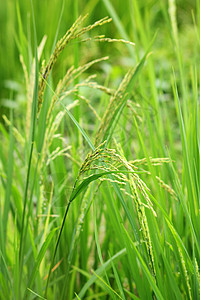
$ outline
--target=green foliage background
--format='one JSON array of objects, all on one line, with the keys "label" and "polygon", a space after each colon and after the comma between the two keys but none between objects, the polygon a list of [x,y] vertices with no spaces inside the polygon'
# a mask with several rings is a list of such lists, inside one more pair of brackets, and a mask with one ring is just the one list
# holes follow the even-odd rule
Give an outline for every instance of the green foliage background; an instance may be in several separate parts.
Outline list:
[{"label": "green foliage background", "polygon": [[[0,16],[1,31],[0,36],[0,181],[0,299],[192,299],[200,299],[200,145],[199,141],[200,25],[200,1],[111,0],[39,1],[18,1],[8,0],[1,3]],[[56,46],[57,41],[61,39],[79,16],[88,14],[83,24],[75,25],[71,38],[70,33]],[[85,27],[106,16],[112,17],[112,22],[105,21],[104,26]],[[37,47],[45,36],[47,37],[40,59]],[[117,40],[97,41],[95,36],[103,36]],[[100,59],[88,65],[90,61],[106,56],[110,59]],[[57,59],[60,45],[64,45],[61,53]],[[123,41],[135,42],[133,46]],[[84,27],[84,36],[79,30]]]}]

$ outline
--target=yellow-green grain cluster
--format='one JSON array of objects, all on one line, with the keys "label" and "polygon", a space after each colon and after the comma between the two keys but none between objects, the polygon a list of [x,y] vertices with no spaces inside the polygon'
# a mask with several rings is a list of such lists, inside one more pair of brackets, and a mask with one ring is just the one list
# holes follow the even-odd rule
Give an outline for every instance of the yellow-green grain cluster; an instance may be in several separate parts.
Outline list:
[{"label": "yellow-green grain cluster", "polygon": [[[154,216],[156,216],[152,203],[146,191],[149,190],[145,183],[141,179],[135,171],[135,169],[125,158],[121,152],[117,154],[117,151],[113,149],[103,148],[106,141],[98,147],[95,151],[87,156],[84,162],[81,167],[77,179],[78,181],[83,174],[93,171],[106,172],[111,172],[112,176],[105,177],[100,179],[101,182],[106,181],[118,184],[121,188],[125,195],[130,196],[134,201],[138,217],[139,226],[141,227],[141,234],[146,246],[147,251],[149,259],[150,268],[155,276],[155,271],[153,253],[150,235],[149,232],[148,224],[145,212],[145,207],[153,212]],[[82,209],[83,210],[79,222],[79,231],[81,226],[86,206],[87,200],[85,200]],[[147,203],[142,202],[140,197],[137,191],[140,191]],[[131,194],[126,191],[126,187],[128,185],[130,186]]]},{"label": "yellow-green grain cluster", "polygon": [[44,90],[45,90],[47,80],[51,71],[57,60],[57,59],[66,46],[73,40],[80,37],[81,36],[94,28],[98,26],[101,26],[111,21],[111,19],[107,17],[104,18],[96,22],[92,25],[86,26],[88,27],[79,28],[81,24],[82,24],[86,17],[87,16],[81,17],[83,16],[80,16],[62,38],[58,41],[54,50],[50,58],[50,59],[45,68],[42,67],[40,80],[39,81],[38,103],[38,114],[39,114],[43,101]]}]

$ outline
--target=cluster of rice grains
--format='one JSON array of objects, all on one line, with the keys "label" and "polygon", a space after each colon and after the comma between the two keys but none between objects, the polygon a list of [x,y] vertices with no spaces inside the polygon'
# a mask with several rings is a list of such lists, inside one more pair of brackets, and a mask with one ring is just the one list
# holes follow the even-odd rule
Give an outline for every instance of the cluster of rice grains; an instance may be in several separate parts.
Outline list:
[{"label": "cluster of rice grains", "polygon": [[[104,181],[118,185],[118,186],[125,197],[132,199],[135,206],[135,210],[138,218],[139,230],[141,233],[141,238],[145,244],[149,259],[149,264],[153,275],[156,276],[155,271],[153,254],[147,219],[145,212],[145,208],[150,209],[156,218],[156,213],[153,207],[153,205],[148,195],[149,189],[137,173],[137,172],[151,174],[150,172],[140,168],[136,165],[142,165],[146,163],[146,159],[137,160],[128,162],[123,154],[122,150],[119,145],[116,144],[117,150],[113,149],[109,149],[105,147],[106,141],[105,141],[97,147],[95,151],[88,155],[81,167],[77,179],[76,183],[84,176],[83,180],[92,176],[91,173],[101,173],[105,175],[99,178],[100,183],[97,188],[97,190]],[[87,205],[87,199],[85,198],[82,204],[82,211],[79,219],[78,232],[79,232],[84,219]],[[167,158],[159,158],[154,159],[150,158],[152,165],[160,165],[171,161]],[[158,177],[157,178],[158,182],[160,182],[162,187],[173,196],[175,196],[175,192]]]},{"label": "cluster of rice grains", "polygon": [[38,105],[38,114],[39,114],[43,101],[43,97],[46,84],[46,80],[48,79],[49,74],[56,62],[58,57],[66,46],[68,44],[73,40],[80,37],[87,32],[98,26],[100,26],[111,21],[112,20],[107,17],[106,17],[96,22],[92,25],[87,26],[80,29],[80,26],[83,22],[86,16],[82,17],[80,16],[62,38],[58,41],[54,50],[47,65],[45,66],[44,67],[44,62],[41,71],[41,75],[39,84]]}]

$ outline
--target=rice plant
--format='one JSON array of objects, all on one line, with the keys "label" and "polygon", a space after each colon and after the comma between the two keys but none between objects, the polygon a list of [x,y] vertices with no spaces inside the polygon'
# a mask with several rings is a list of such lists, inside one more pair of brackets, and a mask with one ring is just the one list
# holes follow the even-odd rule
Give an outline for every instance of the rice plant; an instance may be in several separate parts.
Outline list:
[{"label": "rice plant", "polygon": [[[200,257],[200,179],[199,112],[199,4],[197,0],[194,11],[181,18],[191,20],[190,31],[184,36],[181,26],[186,30],[178,13],[184,8],[190,10],[186,3],[177,4],[173,1],[126,1],[126,11],[123,5],[109,0],[87,2],[84,9],[75,0],[69,18],[71,24],[58,39],[68,4],[62,2],[55,35],[50,48],[45,30],[39,35],[36,8],[39,4],[30,2],[31,18],[28,36],[23,25],[22,4],[17,4],[16,9],[19,31],[15,36],[21,68],[18,74],[23,80],[22,86],[11,81],[6,83],[10,90],[10,99],[1,101],[6,110],[0,125],[1,144],[0,151],[0,173],[1,177],[0,196],[0,299],[200,299],[199,261]],[[91,13],[96,8],[106,16],[92,21]],[[193,49],[182,47],[191,34],[194,38]],[[114,28],[113,36],[109,36],[109,28]],[[191,57],[186,57],[186,53],[192,53]],[[159,32],[157,24],[162,25]]]}]

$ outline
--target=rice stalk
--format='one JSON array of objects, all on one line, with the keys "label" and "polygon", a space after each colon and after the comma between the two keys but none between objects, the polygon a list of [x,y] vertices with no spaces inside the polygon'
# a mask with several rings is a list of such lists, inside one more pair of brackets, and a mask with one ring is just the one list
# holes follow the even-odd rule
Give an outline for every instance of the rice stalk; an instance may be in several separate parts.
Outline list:
[{"label": "rice stalk", "polygon": [[[67,90],[70,84],[71,83],[84,72],[88,69],[93,65],[100,62],[104,61],[108,59],[108,57],[101,57],[103,58],[96,59],[75,69],[74,68],[73,66],[69,68],[69,69],[64,77],[58,83],[55,91],[55,95],[60,96],[62,93],[65,98],[67,94],[69,95],[69,93],[73,93],[77,91],[78,87],[82,86],[86,86],[89,85],[88,81],[90,80],[91,76],[89,77],[81,83],[77,84],[71,89]],[[57,102],[58,101],[56,96],[54,95],[53,95],[47,115],[47,124],[54,108]],[[67,92],[67,93],[66,95],[66,90]]]},{"label": "rice stalk", "polygon": [[143,120],[141,116],[137,113],[135,109],[134,109],[130,100],[127,101],[127,106],[130,110],[141,123]]},{"label": "rice stalk", "polygon": [[87,82],[86,86],[84,83],[79,83],[79,87],[85,86],[95,89],[97,89],[101,91],[110,96],[113,96],[115,92],[115,90],[113,89],[108,88],[93,81],[91,82]]},{"label": "rice stalk", "polygon": [[169,7],[168,9],[171,22],[173,35],[175,43],[176,43],[176,46],[178,46],[178,31],[177,27],[176,12],[176,0],[168,0]]},{"label": "rice stalk", "polygon": [[[33,95],[34,89],[35,69],[35,58],[33,58],[31,68],[30,74],[28,76],[28,73],[27,68],[24,62],[24,59],[22,55],[20,55],[20,60],[23,70],[25,79],[26,93],[27,100],[26,111],[26,136],[28,139],[28,135],[30,130],[31,110]],[[47,38],[47,36],[45,35],[42,40],[40,44],[37,49],[38,60],[39,62],[41,57]],[[42,67],[43,68],[44,66],[44,62],[43,60]]]},{"label": "rice stalk", "polygon": [[[164,163],[170,163],[172,162],[171,159],[166,157],[167,158],[163,157],[165,158],[155,158],[149,157],[149,159],[152,165],[156,166],[161,165]],[[144,159],[137,159],[133,161],[129,161],[130,164],[135,166],[144,164],[147,165],[147,163],[148,163],[146,158],[142,158]]]},{"label": "rice stalk", "polygon": [[[56,114],[55,118],[52,113],[51,118],[50,120],[49,120],[47,129],[46,130],[44,140],[43,150],[41,154],[41,164],[40,162],[41,168],[45,163],[48,152],[48,148],[49,149],[53,141],[56,136],[55,134],[66,112],[64,111],[61,111]],[[67,109],[70,110],[77,105],[78,105],[78,101],[74,101],[73,103],[67,106]]]},{"label": "rice stalk", "polygon": [[[156,214],[152,206],[152,204],[146,192],[147,187],[145,183],[141,180],[134,170],[126,160],[124,156],[120,153],[121,154],[116,153],[116,150],[104,148],[101,147],[106,143],[104,142],[92,153],[87,156],[85,160],[80,169],[78,177],[76,183],[80,178],[86,172],[94,170],[105,171],[112,173],[112,178],[107,177],[103,178],[99,178],[101,182],[106,181],[114,183],[120,186],[126,186],[128,183],[132,192],[131,197],[134,201],[138,217],[138,219],[141,229],[141,233],[146,246],[147,251],[149,259],[150,268],[155,277],[155,272],[154,259],[152,247],[151,240],[149,232],[148,224],[145,212],[145,207],[151,210],[156,217]],[[79,234],[85,215],[88,204],[88,199],[84,197],[82,204],[81,213],[81,218],[79,218],[78,223],[76,234],[76,239]],[[137,189],[141,192],[148,204],[142,203],[137,190]],[[128,178],[125,175],[124,170],[119,169],[119,167],[124,166],[129,173]],[[125,189],[120,188],[123,192]],[[129,194],[125,192],[126,196]],[[117,171],[117,174],[114,173]]]},{"label": "rice stalk", "polygon": [[25,140],[23,136],[21,134],[16,127],[13,126],[10,121],[6,116],[7,115],[4,115],[2,116],[7,126],[11,127],[12,126],[13,134],[16,140],[22,147],[23,148],[25,144]]},{"label": "rice stalk", "polygon": [[198,292],[200,296],[200,279],[199,268],[196,257],[195,258],[195,270],[197,278],[198,286]]},{"label": "rice stalk", "polygon": [[105,37],[105,35],[101,35],[91,38],[87,38],[80,41],[82,42],[86,42],[90,41],[99,42],[106,42],[113,43],[111,42],[118,43],[122,43],[127,44],[133,46],[135,46],[135,43],[131,42],[127,40],[121,39],[117,39]]},{"label": "rice stalk", "polygon": [[109,131],[108,130],[115,114],[118,109],[122,104],[124,100],[127,95],[126,90],[131,79],[135,71],[136,70],[130,70],[125,76],[120,85],[115,93],[111,98],[106,110],[99,127],[97,134],[96,133],[95,143],[96,147],[104,138],[106,139],[105,133]]},{"label": "rice stalk", "polygon": [[136,209],[138,216],[138,220],[141,227],[141,231],[146,247],[149,259],[150,268],[152,272],[153,275],[156,276],[156,273],[154,263],[154,257],[153,253],[151,240],[150,236],[149,229],[144,206],[140,199],[139,195],[138,195],[135,183],[132,177],[130,179],[130,185],[133,197],[135,203]]},{"label": "rice stalk", "polygon": [[167,184],[161,179],[157,176],[156,177],[156,178],[162,188],[167,192],[176,200],[178,200],[178,197],[176,193],[172,188],[173,187],[171,187]]},{"label": "rice stalk", "polygon": [[98,21],[93,24],[83,28],[79,29],[79,27],[84,20],[85,20],[86,16],[82,17],[81,15],[74,23],[72,26],[66,33],[57,43],[48,63],[47,64],[44,70],[41,74],[40,80],[39,83],[38,104],[38,109],[37,114],[39,115],[43,101],[43,97],[45,88],[46,86],[46,82],[51,71],[57,60],[57,59],[66,46],[68,44],[73,40],[80,37],[82,35],[98,26],[101,26],[111,21],[111,19],[107,17],[104,18]]},{"label": "rice stalk", "polygon": [[90,103],[90,100],[89,100],[85,97],[79,94],[76,94],[77,97],[82,100],[87,104],[90,109],[94,114],[99,121],[102,119],[100,117],[94,108]]},{"label": "rice stalk", "polygon": [[185,278],[188,291],[188,295],[190,300],[192,300],[191,289],[190,282],[187,270],[185,261],[183,256],[182,251],[180,247],[178,247],[178,249],[180,257],[181,263],[183,270]]}]

